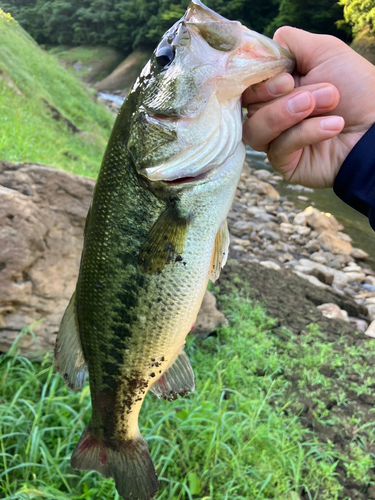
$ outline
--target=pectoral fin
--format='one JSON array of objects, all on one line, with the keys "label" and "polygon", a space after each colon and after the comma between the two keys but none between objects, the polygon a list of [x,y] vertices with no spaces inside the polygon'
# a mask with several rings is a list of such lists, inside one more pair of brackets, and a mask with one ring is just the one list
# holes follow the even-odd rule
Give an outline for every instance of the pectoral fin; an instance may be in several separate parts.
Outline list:
[{"label": "pectoral fin", "polygon": [[221,225],[215,239],[214,249],[212,257],[210,270],[209,274],[209,278],[213,283],[218,279],[222,268],[223,268],[226,263],[228,257],[229,249],[229,233],[226,219]]},{"label": "pectoral fin", "polygon": [[57,337],[55,347],[55,365],[60,374],[63,376],[65,382],[71,389],[78,390],[82,389],[87,375],[87,366],[82,349],[79,333],[79,328],[76,310],[76,298],[74,293],[64,314]]},{"label": "pectoral fin", "polygon": [[154,385],[150,387],[150,390],[159,397],[170,400],[175,400],[178,394],[182,396],[189,392],[193,391],[195,387],[193,371],[189,360],[184,350],[183,349],[173,364]]},{"label": "pectoral fin", "polygon": [[156,221],[152,227],[139,253],[139,262],[144,272],[148,274],[159,273],[163,270],[166,265],[175,261],[179,255],[182,261],[181,254],[183,253],[188,224],[188,217],[181,216],[178,211],[176,203],[172,202]]}]

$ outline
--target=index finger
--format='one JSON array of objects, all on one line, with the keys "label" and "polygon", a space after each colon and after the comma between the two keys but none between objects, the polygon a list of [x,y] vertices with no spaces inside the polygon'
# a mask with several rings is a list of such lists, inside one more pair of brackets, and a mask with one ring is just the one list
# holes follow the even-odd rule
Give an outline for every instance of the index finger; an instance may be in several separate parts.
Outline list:
[{"label": "index finger", "polygon": [[289,73],[282,73],[266,81],[251,86],[244,91],[242,99],[242,103],[243,107],[247,107],[252,104],[262,102],[267,102],[290,92],[294,89],[294,79]]}]

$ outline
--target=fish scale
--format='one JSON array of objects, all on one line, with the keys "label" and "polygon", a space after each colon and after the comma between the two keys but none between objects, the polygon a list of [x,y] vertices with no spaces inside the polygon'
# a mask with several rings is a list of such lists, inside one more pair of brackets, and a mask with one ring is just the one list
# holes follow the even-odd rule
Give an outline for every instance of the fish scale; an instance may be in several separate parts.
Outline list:
[{"label": "fish scale", "polygon": [[92,405],[92,416],[73,453],[71,461],[73,468],[95,470],[107,477],[113,477],[119,494],[126,500],[150,500],[158,491],[158,481],[147,445],[138,428],[138,416],[147,391],[170,400],[194,390],[194,374],[184,350],[185,338],[194,323],[209,279],[215,282],[228,256],[229,236],[225,221],[239,180],[245,155],[245,147],[241,139],[241,94],[248,86],[293,68],[292,56],[272,41],[244,27],[236,21],[228,21],[203,5],[199,0],[193,0],[182,18],[164,36],[127,97],[116,120],[104,157],[86,224],[80,271],[75,292],[64,315],[56,341],[55,362],[66,383],[75,390],[81,390],[88,370]]}]

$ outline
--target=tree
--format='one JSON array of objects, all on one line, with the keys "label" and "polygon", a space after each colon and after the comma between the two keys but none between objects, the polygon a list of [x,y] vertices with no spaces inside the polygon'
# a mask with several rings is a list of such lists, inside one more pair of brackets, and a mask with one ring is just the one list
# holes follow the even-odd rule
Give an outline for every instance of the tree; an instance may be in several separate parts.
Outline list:
[{"label": "tree", "polygon": [[354,36],[363,31],[369,31],[375,35],[375,4],[374,0],[340,0],[338,4],[344,6],[344,19],[351,27]]},{"label": "tree", "polygon": [[329,34],[333,35],[348,41],[348,33],[338,28],[336,23],[342,16],[342,9],[335,0],[282,0],[280,5],[279,12],[275,19],[269,24],[265,31],[266,36],[272,36],[275,31],[281,26],[288,25],[307,30],[314,33]]}]

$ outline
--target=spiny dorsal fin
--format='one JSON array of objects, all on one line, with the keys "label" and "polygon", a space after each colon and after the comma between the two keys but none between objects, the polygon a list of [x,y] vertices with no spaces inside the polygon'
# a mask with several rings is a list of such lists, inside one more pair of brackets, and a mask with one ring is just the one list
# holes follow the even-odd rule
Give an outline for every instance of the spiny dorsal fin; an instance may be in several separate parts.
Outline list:
[{"label": "spiny dorsal fin", "polygon": [[82,389],[87,375],[87,368],[82,349],[79,333],[78,318],[77,320],[75,293],[74,293],[64,314],[57,337],[55,347],[55,365],[60,374],[63,376],[65,382],[71,389],[78,390]]},{"label": "spiny dorsal fin", "polygon": [[182,260],[181,254],[183,253],[188,223],[188,217],[181,216],[178,210],[176,202],[172,202],[156,221],[150,231],[139,253],[139,262],[144,272],[148,274],[159,273],[162,271],[166,264]]},{"label": "spiny dorsal fin", "polygon": [[223,268],[226,263],[228,257],[229,243],[229,233],[226,219],[221,225],[215,239],[214,249],[211,262],[211,266],[209,274],[209,278],[213,283],[218,279],[222,268]]},{"label": "spiny dorsal fin", "polygon": [[189,360],[184,350],[182,350],[173,364],[150,389],[154,394],[165,399],[172,400],[176,399],[178,394],[182,396],[194,390],[195,386],[194,381],[194,374]]}]

